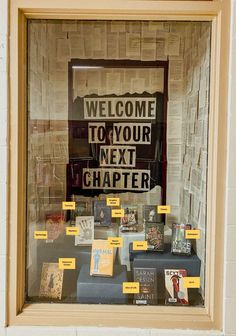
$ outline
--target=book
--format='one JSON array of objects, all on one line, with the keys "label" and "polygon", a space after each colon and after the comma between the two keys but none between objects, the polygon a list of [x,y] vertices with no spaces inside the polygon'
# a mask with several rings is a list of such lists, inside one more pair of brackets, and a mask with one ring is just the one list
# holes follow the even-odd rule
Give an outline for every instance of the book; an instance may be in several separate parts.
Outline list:
[{"label": "book", "polygon": [[95,226],[110,226],[111,224],[111,207],[106,205],[106,201],[104,200],[95,200],[94,203],[94,218]]},{"label": "book", "polygon": [[138,210],[137,206],[133,206],[130,205],[122,207],[124,210],[124,217],[121,217],[120,228],[121,232],[137,232],[138,230]]},{"label": "book", "polygon": [[164,224],[162,223],[158,223],[146,222],[145,225],[145,239],[147,242],[148,246],[148,250],[157,251],[164,251]]},{"label": "book", "polygon": [[157,278],[156,269],[154,268],[134,268],[133,271],[134,278],[134,282],[139,282],[140,286],[140,293],[134,295],[134,303],[142,305],[142,304],[146,305],[147,304],[157,304]]},{"label": "book", "polygon": [[57,263],[43,263],[41,275],[40,289],[39,293],[39,297],[45,297],[55,299],[61,299],[62,295],[63,280],[64,270],[59,269],[59,264]]},{"label": "book", "polygon": [[173,223],[172,228],[172,233],[171,248],[171,252],[174,254],[187,255],[191,255],[191,240],[185,238],[185,231],[191,229],[191,225],[189,224],[179,224]]},{"label": "book", "polygon": [[72,195],[70,200],[75,202],[75,210],[71,210],[71,215],[70,217],[71,221],[71,225],[75,225],[76,217],[79,216],[90,216],[91,214],[90,208],[89,205],[89,201],[84,198],[80,198],[82,197],[76,195]]},{"label": "book", "polygon": [[144,223],[147,222],[163,222],[163,219],[162,215],[158,214],[157,211],[157,205],[143,205],[143,217]]},{"label": "book", "polygon": [[47,242],[52,242],[58,238],[65,230],[65,217],[63,213],[57,213],[53,214],[46,214],[45,222],[46,230],[48,233],[48,237]]},{"label": "book", "polygon": [[92,216],[77,216],[76,219],[76,227],[79,227],[79,235],[75,236],[75,245],[91,245],[93,241],[94,237],[94,217]]},{"label": "book", "polygon": [[113,248],[108,241],[109,240],[94,240],[92,246],[91,260],[90,269],[90,275],[95,276],[112,276],[113,274],[113,258],[114,252]]},{"label": "book", "polygon": [[166,269],[164,270],[165,274],[165,278],[166,298],[166,304],[179,305],[188,305],[188,292],[187,288],[184,288],[183,283],[183,278],[187,276],[187,273],[185,269]]}]

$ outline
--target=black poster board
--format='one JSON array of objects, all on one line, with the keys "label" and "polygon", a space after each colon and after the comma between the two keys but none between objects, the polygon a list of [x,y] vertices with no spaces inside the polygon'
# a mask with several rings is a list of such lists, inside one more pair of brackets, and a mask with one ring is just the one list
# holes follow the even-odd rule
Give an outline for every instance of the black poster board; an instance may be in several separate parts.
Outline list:
[{"label": "black poster board", "polygon": [[[156,115],[155,119],[150,121],[151,127],[151,144],[136,144],[136,166],[128,169],[144,170],[148,169],[150,172],[150,189],[157,185],[162,186],[162,204],[165,204],[166,196],[166,170],[167,166],[166,153],[166,122],[168,91],[168,61],[144,61],[122,60],[84,60],[72,59],[68,65],[68,96],[69,106],[68,117],[69,139],[69,163],[67,169],[67,197],[69,201],[72,194],[88,196],[94,196],[102,193],[104,189],[83,189],[83,169],[88,168],[100,168],[99,155],[101,146],[105,145],[109,145],[109,133],[114,124],[121,121],[119,118],[113,120],[101,118],[88,120],[84,118],[85,98],[92,99],[129,99],[155,98],[156,102]],[[73,72],[88,69],[97,69],[113,68],[126,69],[143,69],[162,68],[164,71],[163,82],[163,92],[147,93],[144,88],[143,93],[126,93],[122,95],[108,94],[103,95],[91,94],[81,97],[74,97],[73,89],[74,85],[73,81],[74,77]],[[90,122],[105,123],[106,133],[106,139],[104,143],[89,143],[89,137],[88,126]],[[142,120],[127,119],[127,123],[138,123],[142,124]],[[113,193],[117,190],[109,190]],[[120,190],[117,192],[124,192],[125,190]],[[134,192],[142,192],[138,190]],[[126,191],[133,192],[133,190]]]}]

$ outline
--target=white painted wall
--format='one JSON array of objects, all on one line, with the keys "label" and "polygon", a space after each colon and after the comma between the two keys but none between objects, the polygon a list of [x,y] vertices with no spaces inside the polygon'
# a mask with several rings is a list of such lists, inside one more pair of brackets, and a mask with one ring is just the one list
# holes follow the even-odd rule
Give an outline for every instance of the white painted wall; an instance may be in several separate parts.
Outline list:
[{"label": "white painted wall", "polygon": [[0,155],[1,159],[0,172],[0,336],[65,336],[95,336],[103,335],[126,336],[167,336],[171,335],[179,336],[192,335],[203,336],[208,335],[215,336],[219,335],[230,336],[236,335],[236,239],[236,145],[236,81],[236,0],[231,0],[232,5],[231,28],[231,53],[229,82],[230,86],[229,98],[228,133],[227,185],[226,188],[226,231],[225,264],[225,282],[224,305],[224,333],[215,331],[167,330],[132,329],[118,328],[114,329],[108,328],[79,328],[71,327],[65,328],[53,327],[12,327],[4,328],[6,321],[6,268],[7,260],[6,227],[7,223],[6,216],[7,184],[7,120],[8,105],[7,102],[7,69],[8,62],[7,51],[8,27],[8,0],[0,0],[0,125],[1,129],[0,136]]}]

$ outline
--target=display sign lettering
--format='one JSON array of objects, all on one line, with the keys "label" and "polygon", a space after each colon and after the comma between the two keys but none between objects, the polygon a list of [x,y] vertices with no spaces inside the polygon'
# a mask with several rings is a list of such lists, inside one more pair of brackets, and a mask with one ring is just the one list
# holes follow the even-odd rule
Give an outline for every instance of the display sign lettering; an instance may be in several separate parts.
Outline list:
[{"label": "display sign lettering", "polygon": [[156,98],[142,98],[120,97],[118,98],[84,98],[84,119],[108,119],[124,119],[124,120],[128,118],[133,119],[148,119],[152,120],[156,118]]},{"label": "display sign lettering", "polygon": [[150,170],[140,170],[132,169],[134,170],[124,169],[111,169],[107,168],[101,169],[94,168],[96,169],[83,168],[83,189],[106,189],[110,190],[114,189],[121,190],[125,189],[127,190],[131,190],[148,191],[150,188]]}]

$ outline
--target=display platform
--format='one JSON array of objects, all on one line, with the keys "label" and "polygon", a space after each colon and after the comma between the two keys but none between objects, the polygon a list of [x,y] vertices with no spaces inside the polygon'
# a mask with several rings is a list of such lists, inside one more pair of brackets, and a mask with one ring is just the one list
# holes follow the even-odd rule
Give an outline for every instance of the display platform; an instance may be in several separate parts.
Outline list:
[{"label": "display platform", "polygon": [[[165,297],[165,288],[164,269],[185,269],[187,272],[187,276],[200,277],[200,271],[201,261],[192,249],[192,256],[174,255],[171,252],[171,248],[170,244],[165,244],[164,252],[140,251],[133,251],[132,242],[129,247],[131,267],[134,268],[156,268],[157,272],[157,287],[158,299],[163,300]],[[197,296],[198,289],[189,289],[190,300]]]},{"label": "display platform", "polygon": [[90,303],[121,304],[128,304],[128,297],[122,293],[122,283],[128,281],[128,276],[127,271],[125,266],[114,265],[114,273],[113,277],[90,276],[90,265],[88,264],[82,266],[78,277],[77,284],[77,301],[80,303]]}]

